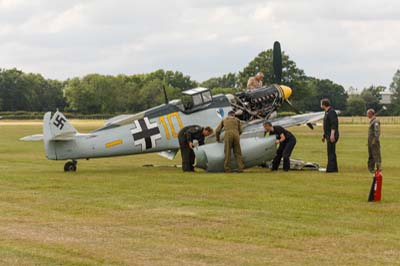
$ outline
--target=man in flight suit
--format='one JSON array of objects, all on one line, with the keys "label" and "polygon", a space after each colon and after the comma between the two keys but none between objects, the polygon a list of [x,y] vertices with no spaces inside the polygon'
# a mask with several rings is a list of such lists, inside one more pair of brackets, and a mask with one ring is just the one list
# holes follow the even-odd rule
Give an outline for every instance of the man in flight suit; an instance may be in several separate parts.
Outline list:
[{"label": "man in flight suit", "polygon": [[368,134],[368,152],[369,156],[368,161],[368,168],[371,173],[374,173],[376,169],[377,170],[381,170],[381,163],[380,138],[380,121],[376,118],[374,109],[368,109],[367,114],[367,116],[370,120]]},{"label": "man in flight suit", "polygon": [[325,112],[323,123],[324,133],[322,137],[322,142],[327,142],[327,146],[328,160],[326,171],[327,173],[338,172],[338,169],[336,153],[336,144],[339,138],[339,123],[337,114],[335,110],[331,106],[329,99],[321,99],[321,107]]},{"label": "man in flight suit", "polygon": [[243,172],[244,166],[242,159],[242,156],[240,142],[240,135],[242,132],[242,128],[240,120],[235,117],[235,111],[229,111],[228,116],[221,121],[216,130],[216,140],[220,143],[220,138],[221,130],[223,129],[225,130],[224,143],[224,151],[225,155],[224,166],[225,172],[231,172],[231,164],[230,166],[231,158],[231,154],[232,148],[237,164],[238,168],[238,172]]},{"label": "man in flight suit", "polygon": [[276,144],[279,144],[279,149],[278,147],[277,153],[272,163],[271,171],[277,171],[283,156],[283,170],[287,172],[290,168],[290,157],[293,150],[296,144],[296,138],[292,133],[280,126],[274,126],[269,122],[264,122],[264,128],[267,133],[268,131],[270,135],[276,135]]},{"label": "man in flight suit", "polygon": [[206,137],[213,133],[213,129],[210,127],[206,127],[204,128],[200,126],[196,125],[191,125],[193,126],[189,126],[182,128],[179,132],[178,137],[180,148],[182,160],[182,170],[185,172],[194,172],[194,167],[195,155],[193,149],[193,141],[196,140],[198,141],[199,145],[203,145]]}]

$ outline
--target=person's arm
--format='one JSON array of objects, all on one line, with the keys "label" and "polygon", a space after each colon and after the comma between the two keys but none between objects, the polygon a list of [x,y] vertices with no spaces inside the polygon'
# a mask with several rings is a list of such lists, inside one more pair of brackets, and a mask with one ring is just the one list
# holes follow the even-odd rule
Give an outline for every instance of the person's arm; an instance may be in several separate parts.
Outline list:
[{"label": "person's arm", "polygon": [[193,148],[192,135],[192,129],[188,129],[186,135],[186,139],[188,144],[191,149]]},{"label": "person's arm", "polygon": [[330,117],[330,127],[331,125],[330,140],[331,142],[335,142],[335,133],[337,132],[338,128],[338,117],[336,112],[332,109],[329,113]]},{"label": "person's arm", "polygon": [[375,130],[375,136],[378,141],[380,137],[380,124],[379,122],[375,122],[375,126],[374,124]]},{"label": "person's arm", "polygon": [[377,142],[378,140],[379,142],[380,132],[380,126],[379,122],[375,121],[373,126],[374,132],[374,137],[372,141],[372,144],[376,144]]},{"label": "person's arm", "polygon": [[282,133],[279,135],[279,139],[277,141],[276,139],[276,144],[279,144],[285,141],[286,139],[285,135]]},{"label": "person's arm", "polygon": [[239,134],[241,135],[243,131],[243,127],[241,122],[238,118],[238,126]]},{"label": "person's arm", "polygon": [[186,137],[188,144],[191,149],[193,148],[193,135],[196,134],[200,127],[197,126],[189,129],[188,130],[186,134]]},{"label": "person's arm", "polygon": [[221,141],[220,140],[220,137],[221,131],[223,127],[223,119],[219,124],[215,131],[216,137],[217,142]]}]

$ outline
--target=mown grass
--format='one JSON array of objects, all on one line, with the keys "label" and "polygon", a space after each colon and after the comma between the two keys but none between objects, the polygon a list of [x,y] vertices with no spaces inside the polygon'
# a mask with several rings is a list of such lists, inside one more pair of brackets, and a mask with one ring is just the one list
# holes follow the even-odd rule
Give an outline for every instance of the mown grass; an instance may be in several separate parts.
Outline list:
[{"label": "mown grass", "polygon": [[[261,168],[248,169],[244,174],[210,174],[199,171],[194,174],[185,174],[170,165],[179,164],[179,160],[171,162],[156,155],[144,155],[80,161],[77,173],[63,173],[63,162],[48,161],[44,158],[42,144],[37,142],[19,142],[19,137],[41,132],[40,126],[35,123],[0,123],[0,265],[400,265],[400,192],[399,170],[400,125],[384,125],[382,141],[384,168],[383,201],[379,203],[366,203],[372,176],[366,171],[366,125],[346,125],[341,127],[341,137],[338,147],[340,174],[328,174],[317,172],[305,172],[273,173]],[[321,128],[312,131],[305,127],[297,127],[293,129],[298,141],[293,157],[317,162],[324,166],[326,160],[325,145],[320,142]],[[99,126],[98,122],[87,123],[75,121],[75,125],[84,132]],[[141,167],[149,163],[161,166],[152,168]]]}]

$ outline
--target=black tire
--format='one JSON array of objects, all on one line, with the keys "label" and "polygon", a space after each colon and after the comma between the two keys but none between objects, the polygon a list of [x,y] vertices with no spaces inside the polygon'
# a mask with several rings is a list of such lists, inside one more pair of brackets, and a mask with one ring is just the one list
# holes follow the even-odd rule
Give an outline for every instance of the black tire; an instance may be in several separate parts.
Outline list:
[{"label": "black tire", "polygon": [[76,165],[75,163],[70,161],[71,162],[67,162],[64,166],[64,171],[67,172],[75,172],[76,170]]}]

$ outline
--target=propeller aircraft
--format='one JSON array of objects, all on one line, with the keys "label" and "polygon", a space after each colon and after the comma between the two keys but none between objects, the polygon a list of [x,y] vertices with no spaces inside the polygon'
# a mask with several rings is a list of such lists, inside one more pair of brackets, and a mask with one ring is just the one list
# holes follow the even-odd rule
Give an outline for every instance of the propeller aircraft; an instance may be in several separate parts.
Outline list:
[{"label": "propeller aircraft", "polygon": [[[64,171],[77,171],[77,160],[95,158],[158,152],[163,157],[173,159],[179,150],[178,133],[184,126],[197,125],[216,127],[229,111],[233,110],[239,114],[244,127],[241,139],[243,158],[246,168],[260,165],[274,158],[276,151],[275,137],[264,137],[263,122],[267,119],[275,125],[280,125],[284,127],[306,124],[312,128],[313,123],[323,118],[324,112],[301,114],[281,118],[273,116],[283,103],[291,104],[289,99],[292,93],[290,86],[278,85],[281,81],[282,69],[281,52],[279,42],[275,42],[273,59],[274,65],[274,72],[277,83],[250,91],[244,91],[234,94],[224,94],[212,95],[210,90],[206,88],[195,88],[184,91],[182,99],[177,99],[169,101],[164,89],[165,103],[161,105],[136,114],[128,115],[120,115],[105,121],[104,126],[89,133],[79,133],[62,113],[58,111],[53,114],[49,111],[44,115],[43,124],[43,134],[28,136],[20,139],[26,141],[43,141],[47,160],[68,160],[64,166]],[[224,156],[222,143],[217,143],[214,136],[209,136],[205,145],[195,147],[196,166],[211,172],[222,172]],[[236,163],[232,155],[232,169],[236,169]]]}]

